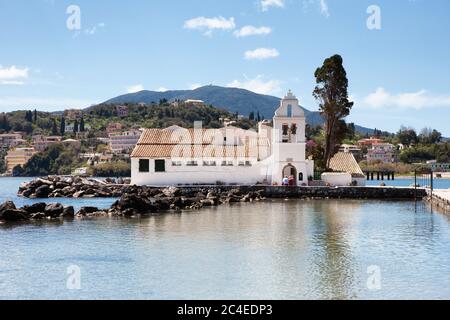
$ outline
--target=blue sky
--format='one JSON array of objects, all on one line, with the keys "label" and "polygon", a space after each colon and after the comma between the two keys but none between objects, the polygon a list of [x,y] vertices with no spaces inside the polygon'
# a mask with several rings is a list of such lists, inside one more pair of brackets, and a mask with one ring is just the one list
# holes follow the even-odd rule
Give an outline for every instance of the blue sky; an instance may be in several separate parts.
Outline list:
[{"label": "blue sky", "polygon": [[[280,96],[291,88],[307,109],[316,110],[317,104],[311,94],[314,87],[314,71],[327,57],[337,53],[343,56],[350,83],[349,92],[356,103],[349,120],[365,126],[394,131],[402,125],[412,126],[419,130],[424,127],[434,127],[450,137],[450,5],[449,0],[231,0],[227,1],[195,0],[137,0],[119,1],[97,0],[0,0],[0,111],[37,107],[46,110],[88,106],[121,94],[142,89],[154,90],[183,89],[210,84],[241,87],[258,92]],[[380,9],[381,29],[370,30],[367,26],[368,8],[374,4]],[[67,20],[74,17],[66,11],[71,4],[80,7],[80,29],[68,30]]]}]

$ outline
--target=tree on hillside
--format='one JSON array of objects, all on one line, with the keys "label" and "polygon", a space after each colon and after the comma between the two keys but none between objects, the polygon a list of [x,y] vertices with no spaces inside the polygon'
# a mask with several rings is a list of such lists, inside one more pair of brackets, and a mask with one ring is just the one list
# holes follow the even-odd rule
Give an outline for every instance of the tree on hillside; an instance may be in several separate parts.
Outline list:
[{"label": "tree on hillside", "polygon": [[7,116],[6,114],[3,114],[0,121],[0,129],[5,130],[3,131],[7,132],[11,130],[11,126]]},{"label": "tree on hillside", "polygon": [[339,137],[342,129],[339,122],[349,115],[350,111],[353,106],[353,102],[350,102],[348,98],[348,81],[346,72],[343,66],[343,58],[339,55],[334,55],[324,61],[323,66],[317,69],[315,73],[316,81],[317,85],[312,95],[319,101],[320,111],[325,121],[324,130],[325,135],[324,156],[324,161],[326,168],[329,168],[330,160],[335,153],[337,144],[340,143]]},{"label": "tree on hillside", "polygon": [[408,145],[416,144],[418,141],[418,137],[416,131],[412,128],[407,128],[403,126],[402,126],[396,136],[400,143],[406,145],[410,146]]},{"label": "tree on hillside", "polygon": [[442,134],[438,131],[434,129],[428,128],[423,128],[419,136],[419,139],[422,144],[433,144],[441,142],[442,138]]},{"label": "tree on hillside", "polygon": [[79,131],[81,132],[85,132],[85,124],[83,116],[80,120]]},{"label": "tree on hillside", "polygon": [[356,130],[355,125],[354,123],[349,123],[347,126],[347,138],[351,140],[355,139],[356,134]]},{"label": "tree on hillside", "polygon": [[61,136],[64,136],[65,134],[65,119],[63,116],[61,119],[60,128],[60,132]]},{"label": "tree on hillside", "polygon": [[58,129],[56,119],[53,118],[52,121],[52,135],[56,136],[58,133]]},{"label": "tree on hillside", "polygon": [[74,123],[73,133],[75,133],[79,132],[79,127],[78,120],[75,120]]},{"label": "tree on hillside", "polygon": [[33,120],[33,116],[32,111],[26,111],[25,118],[26,121],[28,122],[32,122]]},{"label": "tree on hillside", "polygon": [[33,118],[33,122],[36,123],[37,121],[38,116],[36,108],[34,111]]}]

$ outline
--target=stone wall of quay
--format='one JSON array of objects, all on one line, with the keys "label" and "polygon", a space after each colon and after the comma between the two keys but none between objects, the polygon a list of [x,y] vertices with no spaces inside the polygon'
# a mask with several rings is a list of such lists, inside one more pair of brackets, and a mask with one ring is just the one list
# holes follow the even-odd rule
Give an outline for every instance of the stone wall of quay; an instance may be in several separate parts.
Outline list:
[{"label": "stone wall of quay", "polygon": [[433,195],[429,194],[428,197],[428,201],[431,202],[432,206],[446,213],[446,214],[450,214],[450,199],[445,198],[447,197],[442,196],[439,194],[434,193]]},{"label": "stone wall of quay", "polygon": [[[191,186],[185,185],[176,187],[183,196],[187,197],[191,197],[197,193],[206,193],[210,190],[220,194],[231,191],[241,194],[247,194],[257,192],[262,196],[266,198],[295,198],[300,199],[304,198],[333,199],[421,199],[427,196],[426,191],[421,189],[394,187],[365,187],[361,186],[345,187],[324,187],[326,186],[304,187],[263,186],[257,185],[247,186],[243,185],[237,186],[214,186],[206,185],[202,186],[196,185]],[[89,198],[108,197],[117,198],[126,193],[135,193],[147,189],[155,191],[165,189],[158,187],[142,187],[130,185],[119,185],[93,179],[88,179],[72,177],[63,177],[52,176],[45,178],[38,178],[21,186],[18,192],[20,196],[27,198]]]},{"label": "stone wall of quay", "polygon": [[201,192],[206,189],[213,190],[218,193],[235,189],[239,189],[241,193],[262,192],[261,195],[267,198],[284,198],[307,199],[361,199],[412,200],[417,199],[421,200],[427,196],[426,190],[422,189],[391,187],[292,187],[270,186],[222,186],[218,187],[204,186],[185,186],[179,187],[181,194],[191,194],[197,191]]}]

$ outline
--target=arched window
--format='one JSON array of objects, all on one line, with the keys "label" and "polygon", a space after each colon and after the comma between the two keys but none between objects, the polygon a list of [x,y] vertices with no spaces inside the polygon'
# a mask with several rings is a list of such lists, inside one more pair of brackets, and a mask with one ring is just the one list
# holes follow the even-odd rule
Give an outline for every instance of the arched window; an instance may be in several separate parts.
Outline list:
[{"label": "arched window", "polygon": [[304,176],[302,172],[300,172],[299,175],[299,179],[297,180],[302,181],[303,181]]},{"label": "arched window", "polygon": [[296,124],[292,124],[291,127],[291,133],[294,135],[298,134],[297,133],[297,126]]},{"label": "arched window", "polygon": [[292,117],[292,105],[288,105],[287,108],[287,117],[290,118]]}]

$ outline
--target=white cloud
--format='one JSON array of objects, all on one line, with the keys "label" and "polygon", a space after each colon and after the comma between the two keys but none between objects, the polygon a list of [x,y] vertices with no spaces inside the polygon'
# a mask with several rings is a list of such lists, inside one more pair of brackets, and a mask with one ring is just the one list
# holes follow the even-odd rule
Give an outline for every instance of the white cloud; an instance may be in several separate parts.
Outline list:
[{"label": "white cloud", "polygon": [[255,35],[266,35],[271,33],[272,29],[269,27],[261,26],[263,27],[257,27],[249,25],[247,25],[238,30],[235,31],[234,34],[237,37],[245,37]]},{"label": "white cloud", "polygon": [[375,92],[370,94],[363,99],[363,102],[368,106],[374,108],[390,108],[413,109],[420,109],[430,107],[450,107],[450,95],[433,95],[424,90],[420,90],[416,92],[406,93],[392,94],[385,90],[384,88],[380,87]]},{"label": "white cloud", "polygon": [[169,91],[167,88],[163,87],[159,87],[156,91],[160,92],[164,92]]},{"label": "white cloud", "polygon": [[195,18],[185,21],[184,26],[185,29],[188,29],[204,31],[204,34],[210,36],[214,30],[231,30],[235,29],[236,25],[233,17],[227,19],[221,16],[217,17],[209,18],[203,17],[199,17]]},{"label": "white cloud", "polygon": [[252,91],[257,93],[264,94],[271,94],[275,95],[281,93],[281,81],[277,80],[265,80],[263,75],[259,75],[252,79],[248,79],[246,76],[244,81],[235,80],[226,85],[227,87],[240,88]]},{"label": "white cloud", "polygon": [[0,65],[0,84],[7,85],[23,85],[24,83],[23,79],[24,80],[28,78],[28,73],[29,69],[25,67],[26,68],[17,68],[17,67],[13,65],[14,66],[4,68]]},{"label": "white cloud", "polygon": [[259,48],[254,50],[245,52],[245,58],[249,60],[254,60],[252,59],[260,60],[278,57],[280,52],[276,49],[270,48]]},{"label": "white cloud", "polygon": [[134,85],[127,88],[127,92],[130,93],[134,93],[139,92],[144,90],[144,88],[142,84],[136,84],[138,85]]},{"label": "white cloud", "polygon": [[9,111],[16,110],[22,108],[36,108],[44,110],[61,110],[71,108],[86,108],[94,103],[91,101],[83,100],[67,98],[52,98],[14,97],[0,97],[0,108],[4,111]]},{"label": "white cloud", "polygon": [[328,5],[326,1],[327,0],[320,0],[320,8],[321,14],[327,17],[331,16],[330,15]]},{"label": "white cloud", "polygon": [[261,0],[260,4],[261,4],[262,11],[268,11],[270,7],[273,7],[284,8],[285,4],[284,0]]}]

